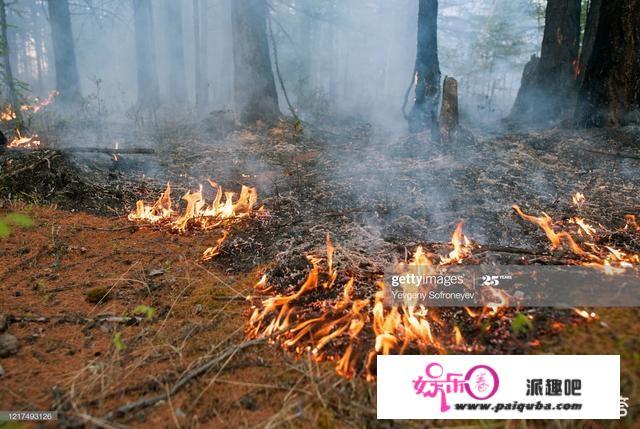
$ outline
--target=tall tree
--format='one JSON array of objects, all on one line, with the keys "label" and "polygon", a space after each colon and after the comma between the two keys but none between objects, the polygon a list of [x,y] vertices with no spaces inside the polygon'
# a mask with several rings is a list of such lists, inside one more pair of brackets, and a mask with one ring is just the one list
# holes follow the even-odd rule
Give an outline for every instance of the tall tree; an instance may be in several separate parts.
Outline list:
[{"label": "tall tree", "polygon": [[208,54],[209,50],[209,19],[210,5],[208,0],[200,0],[201,18],[200,32],[201,34],[201,42],[200,61],[202,93],[201,106],[205,108],[209,106],[210,102],[209,91],[209,67],[208,69],[209,58]]},{"label": "tall tree", "polygon": [[182,14],[182,2],[174,0],[166,0],[167,28],[167,39],[169,58],[169,94],[171,101],[180,104],[185,104],[187,96],[185,66],[184,41]]},{"label": "tall tree", "polygon": [[64,103],[72,103],[81,100],[81,88],[76,58],[71,24],[71,20],[68,0],[49,0],[48,5],[50,17],[55,64],[56,78],[57,89],[59,93],[59,100]]},{"label": "tall tree", "polygon": [[593,49],[588,61],[578,99],[576,119],[581,126],[618,126],[625,123],[627,114],[640,108],[640,2],[636,0],[605,0],[601,5]]},{"label": "tall tree", "polygon": [[511,118],[520,120],[543,121],[560,119],[566,116],[574,107],[572,102],[575,98],[576,80],[575,68],[579,60],[580,24],[581,0],[548,0],[545,16],[545,26],[540,57],[534,69],[529,68],[529,73],[524,75],[517,98],[511,113]]},{"label": "tall tree", "polygon": [[193,0],[193,6],[194,38],[195,78],[196,105],[199,109],[206,108],[209,104],[209,92],[207,75],[208,71],[207,65],[208,61],[207,50],[208,52],[208,27],[207,14],[208,8],[205,0]]},{"label": "tall tree", "polygon": [[0,48],[3,59],[3,69],[6,86],[9,92],[8,97],[11,105],[16,116],[17,123],[22,124],[22,119],[20,107],[18,100],[18,96],[12,70],[9,48],[7,30],[8,27],[6,9],[6,5],[4,0],[0,0],[0,27],[2,40],[0,42]]},{"label": "tall tree", "polygon": [[154,37],[153,14],[150,0],[133,0],[137,65],[138,99],[138,106],[140,110],[154,110],[159,103],[159,88],[158,77],[156,67],[156,57]]},{"label": "tall tree", "polygon": [[410,132],[417,132],[424,131],[429,129],[435,134],[438,129],[438,122],[437,118],[441,74],[439,64],[437,42],[437,26],[438,0],[419,0],[417,48],[417,52],[414,72],[415,84],[415,100],[411,111],[407,116]]},{"label": "tall tree", "polygon": [[234,54],[234,87],[236,114],[241,123],[249,123],[261,120],[269,122],[274,121],[279,116],[278,99],[269,51],[266,26],[267,12],[267,5],[265,0],[232,0],[232,27]]}]

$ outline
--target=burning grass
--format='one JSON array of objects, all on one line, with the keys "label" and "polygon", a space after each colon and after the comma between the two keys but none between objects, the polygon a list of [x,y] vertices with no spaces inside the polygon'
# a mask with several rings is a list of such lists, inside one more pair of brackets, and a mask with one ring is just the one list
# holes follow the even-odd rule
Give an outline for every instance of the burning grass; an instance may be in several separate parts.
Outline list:
[{"label": "burning grass", "polygon": [[217,240],[215,245],[207,249],[202,256],[204,262],[213,258],[219,253],[220,247],[227,237],[231,226],[253,216],[268,216],[268,212],[262,207],[255,209],[258,196],[255,188],[242,185],[239,196],[234,200],[236,194],[232,192],[225,192],[222,187],[209,179],[208,184],[215,190],[215,196],[212,202],[208,205],[205,199],[202,184],[197,192],[188,192],[181,198],[187,203],[182,213],[178,213],[174,208],[171,197],[171,185],[167,183],[166,189],[154,204],[150,205],[141,200],[137,202],[135,211],[128,215],[129,221],[158,225],[176,233],[183,233],[189,230],[211,230],[218,229],[222,230],[222,236]]},{"label": "burning grass", "polygon": [[[636,268],[640,263],[640,255],[631,251],[626,251],[613,247],[612,241],[627,242],[640,231],[634,214],[630,214],[625,217],[626,222],[621,231],[615,232],[607,231],[605,227],[601,225],[594,227],[590,221],[578,216],[570,217],[566,220],[554,220],[547,214],[543,212],[540,216],[536,216],[525,214],[518,205],[514,205],[513,209],[521,218],[538,226],[545,234],[550,243],[551,251],[566,249],[575,256],[575,260],[568,261],[571,264],[587,266],[601,269],[605,272],[613,274],[623,272],[627,269]],[[579,207],[584,204],[585,198],[581,193],[576,193],[572,199],[573,203]],[[598,233],[599,229],[604,233]],[[625,240],[625,234],[629,239]]]},{"label": "burning grass", "polygon": [[[252,298],[252,313],[245,333],[250,338],[268,338],[296,356],[308,355],[316,361],[333,361],[338,375],[349,378],[362,373],[368,380],[375,380],[375,358],[377,354],[473,352],[486,352],[492,341],[505,337],[505,323],[507,335],[513,333],[515,320],[525,320],[528,327],[537,315],[535,310],[526,316],[507,306],[510,298],[503,290],[489,288],[496,304],[477,309],[465,308],[463,312],[445,308],[426,308],[421,305],[390,305],[381,272],[364,272],[352,267],[339,270],[336,263],[336,249],[327,234],[325,257],[312,254],[307,257],[311,267],[307,277],[300,284],[282,283],[282,279],[272,279],[266,273],[255,286],[256,295]],[[518,205],[513,209],[521,218],[541,227],[551,243],[551,258],[558,257],[562,264],[595,267],[613,275],[629,269],[636,270],[640,264],[640,255],[613,247],[613,242],[635,242],[639,231],[634,215],[629,215],[625,226],[616,232],[608,231],[602,226],[594,227],[582,218],[572,217],[565,222],[554,221],[547,214],[537,217],[525,214]],[[411,260],[395,264],[394,271],[430,275],[439,266],[480,263],[475,252],[484,249],[462,234],[462,222],[453,231],[449,252],[428,251],[422,246],[417,246]],[[575,308],[575,313],[583,319],[596,319],[596,314]],[[557,319],[552,324],[553,330],[564,325]],[[519,262],[525,264],[541,262],[532,259]],[[540,343],[534,339],[531,344]]]},{"label": "burning grass", "polygon": [[[26,114],[31,115],[38,113],[53,102],[58,93],[57,91],[52,91],[43,99],[35,97],[32,102],[23,104],[19,107],[20,117],[11,105],[7,105],[0,113],[0,121],[8,123],[22,119],[22,115]],[[14,149],[36,149],[41,147],[41,141],[36,133],[31,133],[23,129],[23,124],[19,123],[15,125],[15,136],[6,147]]]}]

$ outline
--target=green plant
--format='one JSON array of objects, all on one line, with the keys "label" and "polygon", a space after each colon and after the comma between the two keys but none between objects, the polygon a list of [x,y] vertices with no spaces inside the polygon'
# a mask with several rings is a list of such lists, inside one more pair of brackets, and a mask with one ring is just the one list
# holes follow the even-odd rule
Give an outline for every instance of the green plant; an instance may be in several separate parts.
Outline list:
[{"label": "green plant", "polygon": [[10,213],[0,218],[0,238],[4,238],[10,235],[12,225],[27,228],[33,226],[33,222],[31,218],[25,215],[16,213]]},{"label": "green plant", "polygon": [[113,337],[112,341],[117,351],[122,351],[126,350],[127,347],[122,340],[122,333],[120,332],[116,332]]},{"label": "green plant", "polygon": [[534,326],[532,321],[525,315],[519,312],[514,318],[511,325],[512,332],[516,335],[526,334],[533,330]]},{"label": "green plant", "polygon": [[148,320],[152,320],[156,314],[156,310],[152,307],[150,307],[146,305],[138,305],[133,311],[134,316],[135,315],[139,315],[143,316]]}]

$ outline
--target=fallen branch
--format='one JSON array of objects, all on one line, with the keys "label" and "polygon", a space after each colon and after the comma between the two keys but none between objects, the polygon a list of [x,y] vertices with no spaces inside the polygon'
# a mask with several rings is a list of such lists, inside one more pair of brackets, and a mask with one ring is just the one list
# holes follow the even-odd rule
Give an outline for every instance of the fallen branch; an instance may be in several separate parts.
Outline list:
[{"label": "fallen branch", "polygon": [[505,253],[520,254],[542,256],[547,256],[548,254],[533,250],[506,246],[491,246],[483,245],[479,247],[479,252],[490,252]]},{"label": "fallen branch", "polygon": [[154,149],[146,148],[124,148],[124,149],[92,147],[65,147],[63,148],[59,148],[59,150],[64,152],[81,153],[101,153],[110,155],[133,154],[154,154],[156,153]]},{"label": "fallen branch", "polygon": [[125,415],[131,411],[152,406],[161,401],[166,400],[178,392],[191,381],[204,374],[221,362],[238,352],[246,348],[267,342],[265,337],[252,340],[228,348],[224,351],[198,367],[186,373],[174,384],[172,388],[165,393],[131,402],[119,407],[103,416],[100,420],[109,420],[116,416],[120,416]]},{"label": "fallen branch", "polygon": [[640,160],[640,155],[626,154],[627,153],[617,152],[611,152],[592,149],[583,149],[586,151],[592,153],[606,155],[613,157],[618,157],[623,158]]}]

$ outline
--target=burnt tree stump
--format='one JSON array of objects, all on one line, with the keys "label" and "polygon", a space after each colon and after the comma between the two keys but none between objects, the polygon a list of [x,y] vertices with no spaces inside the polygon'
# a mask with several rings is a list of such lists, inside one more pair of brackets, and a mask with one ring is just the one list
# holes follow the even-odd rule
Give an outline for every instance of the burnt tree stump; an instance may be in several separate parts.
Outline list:
[{"label": "burnt tree stump", "polygon": [[458,87],[457,80],[450,77],[445,77],[443,84],[443,89],[442,102],[439,121],[441,140],[448,141],[453,136],[458,128],[459,122],[458,93]]},{"label": "burnt tree stump", "polygon": [[0,153],[3,152],[8,145],[8,141],[6,137],[2,131],[0,131]]}]

